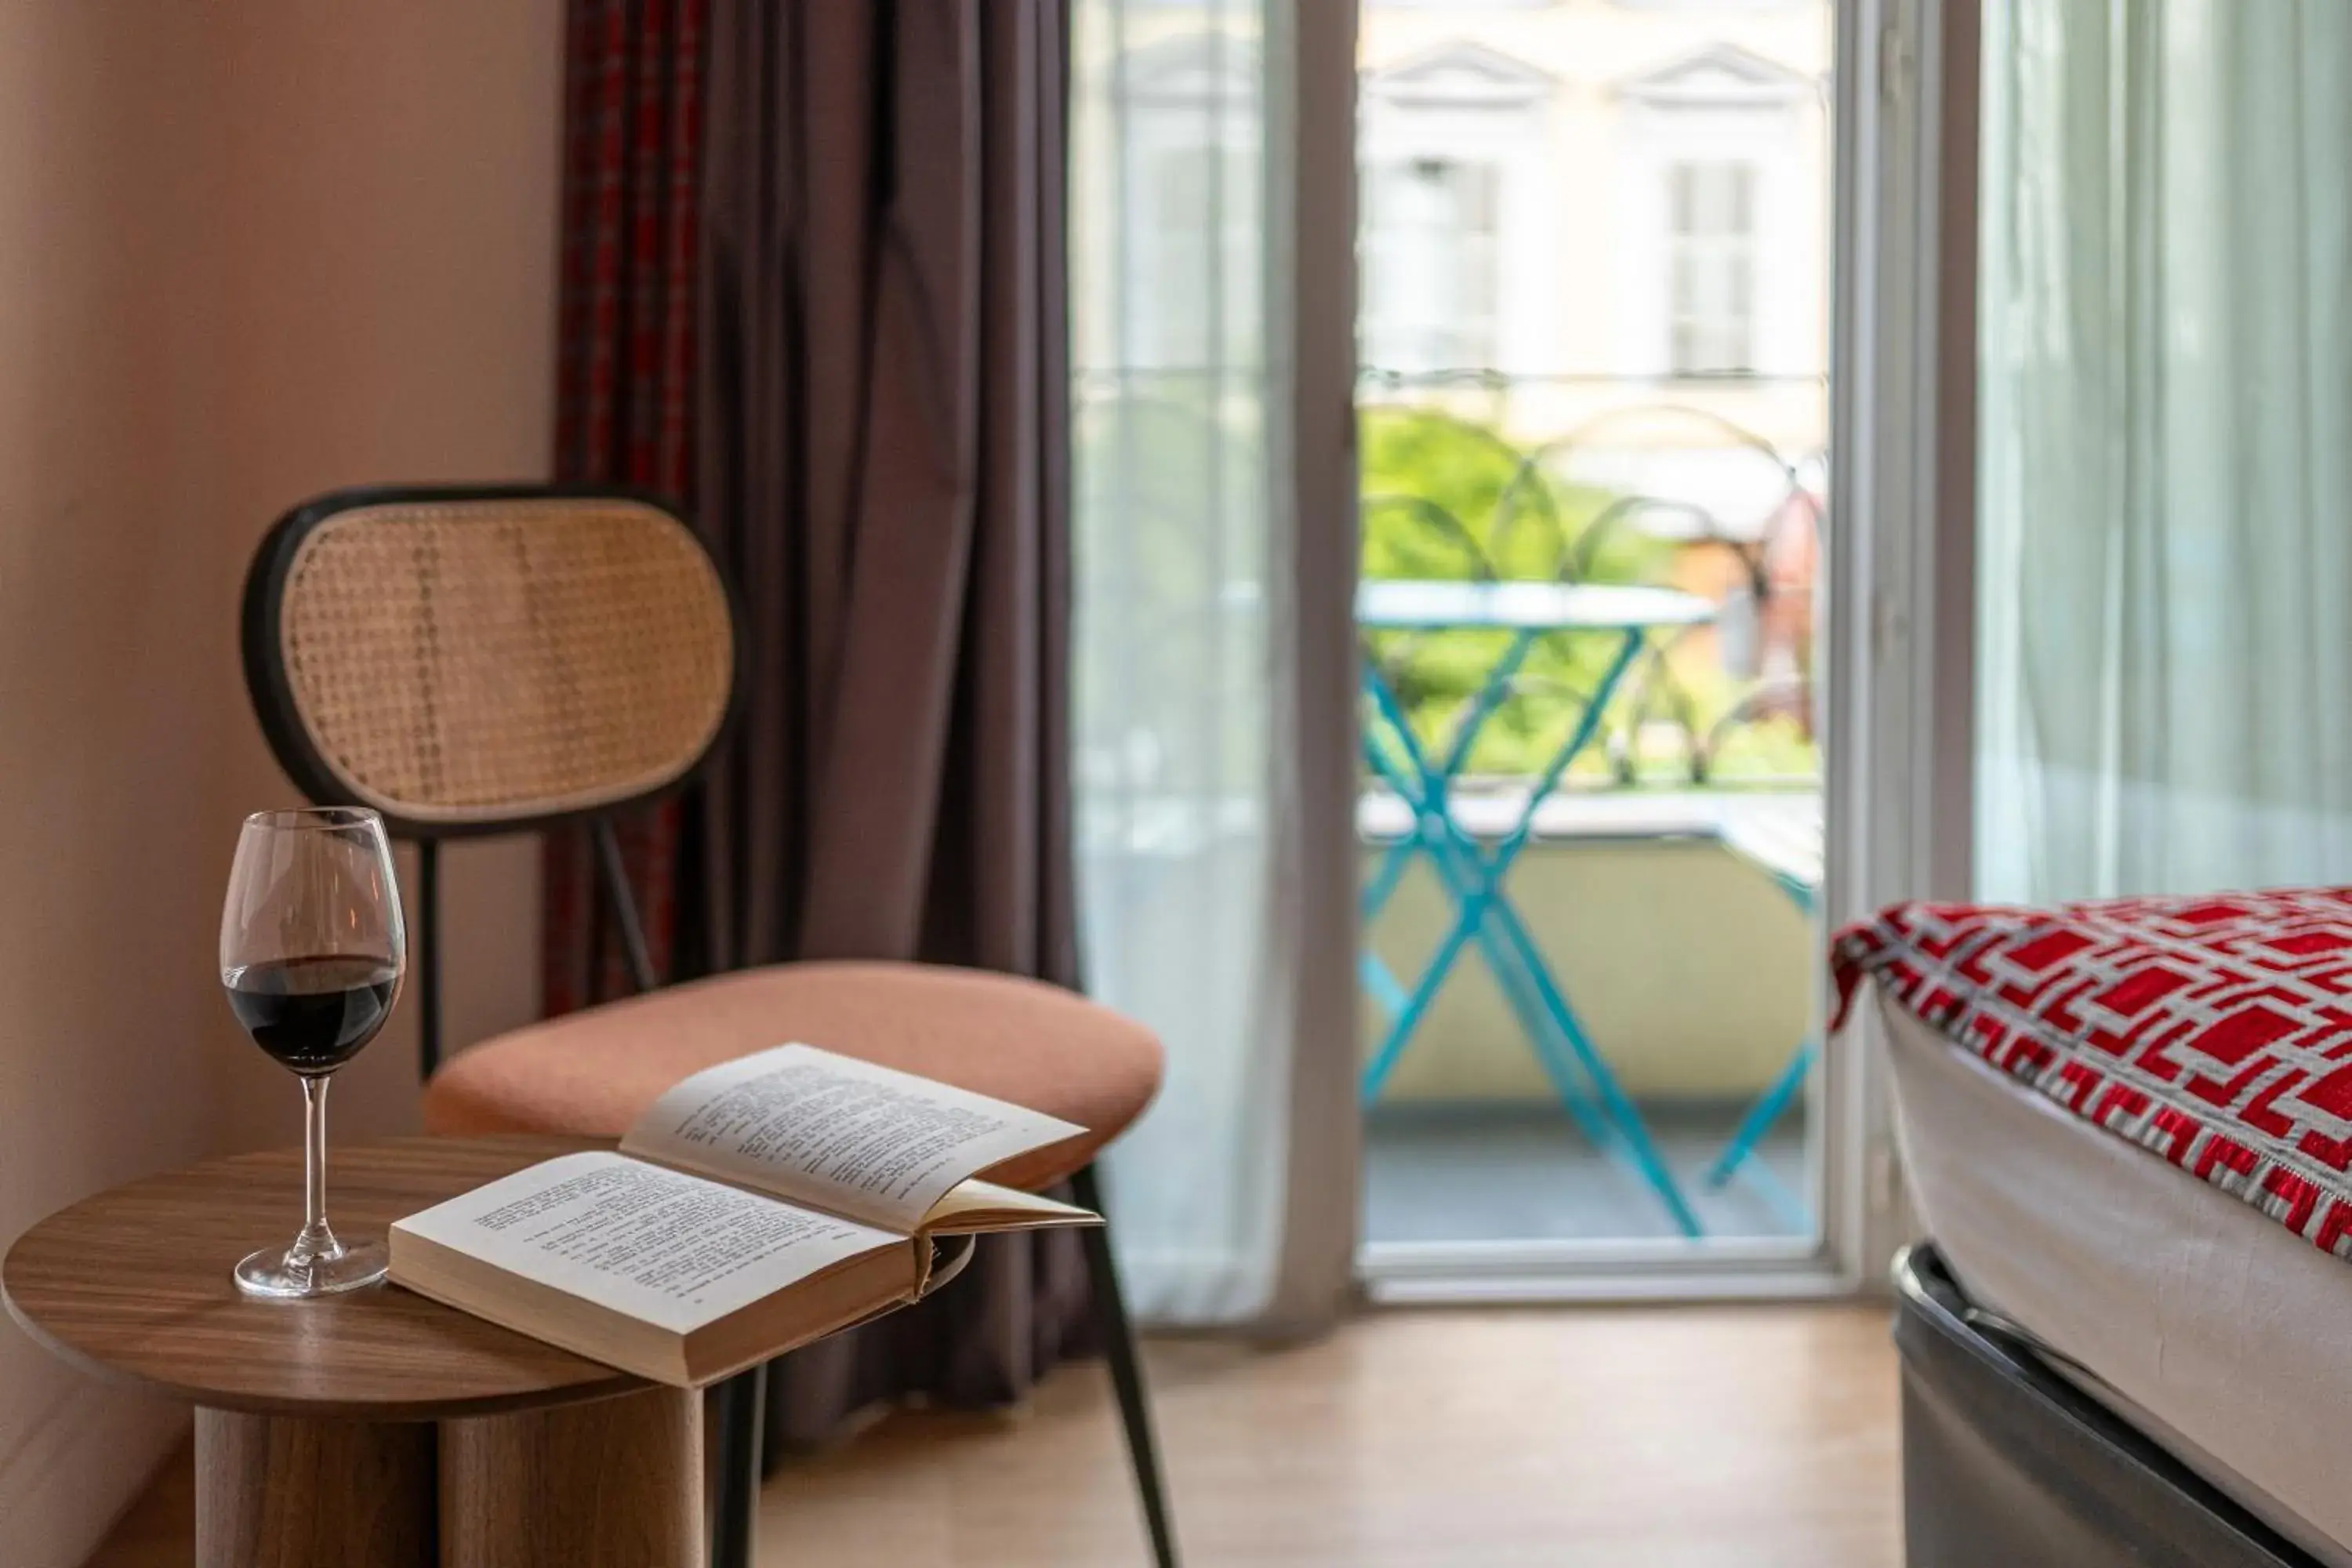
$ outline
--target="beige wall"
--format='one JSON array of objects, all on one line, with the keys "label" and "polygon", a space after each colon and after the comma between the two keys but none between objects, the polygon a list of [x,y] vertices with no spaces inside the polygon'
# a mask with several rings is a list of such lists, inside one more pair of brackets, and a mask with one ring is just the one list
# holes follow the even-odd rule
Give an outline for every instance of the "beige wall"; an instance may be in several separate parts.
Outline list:
[{"label": "beige wall", "polygon": [[[188,7],[90,6],[57,0],[0,7],[0,1236],[103,1184],[200,1152],[209,1142],[216,1093],[207,1046],[215,1021],[205,908],[218,875],[215,768],[221,703],[212,664],[227,654],[227,633],[208,624],[222,424],[211,371],[219,339],[206,311],[186,308],[218,287],[215,258],[184,238],[202,225],[206,196],[200,62],[209,47]],[[122,1469],[137,1468],[167,1428],[153,1410],[90,1391],[12,1330],[0,1330],[0,1510],[11,1555],[36,1565],[69,1561]]]},{"label": "beige wall", "polygon": [[[222,8],[25,0],[0,9],[0,1242],[77,1195],[215,1148],[286,1140],[296,1103],[289,1085],[236,1037],[212,984],[217,901],[237,815],[291,796],[254,732],[235,660],[234,613],[246,552],[276,511],[310,489],[373,479],[532,475],[546,460],[560,83],[561,0],[250,0]],[[75,1563],[183,1424],[178,1413],[97,1390],[0,1327],[0,1516],[10,1565]],[[527,845],[467,849],[450,868],[452,1036],[461,1040],[528,1016],[535,1006],[535,882]],[[339,1132],[406,1126],[414,1117],[413,1047],[389,1036],[338,1089]],[[136,1269],[136,1257],[91,1260],[95,1268]]]},{"label": "beige wall", "polygon": [[[238,58],[224,115],[229,184],[222,226],[234,238],[236,277],[224,314],[234,353],[226,373],[238,424],[216,592],[226,614],[251,544],[289,501],[335,485],[383,479],[526,478],[544,473],[551,442],[562,55],[561,0],[404,0],[390,6],[356,0],[247,0],[236,9]],[[530,843],[455,847],[447,861],[450,1044],[458,1044],[536,1014],[535,859]],[[414,1125],[414,1006],[338,1082],[335,1124],[341,1133],[404,1130]],[[282,1140],[287,1127],[283,1075],[241,1041],[226,1037],[227,1137],[239,1143]],[[224,773],[231,816],[292,797],[248,719],[238,720]],[[237,672],[224,666],[225,700],[243,709]]]}]

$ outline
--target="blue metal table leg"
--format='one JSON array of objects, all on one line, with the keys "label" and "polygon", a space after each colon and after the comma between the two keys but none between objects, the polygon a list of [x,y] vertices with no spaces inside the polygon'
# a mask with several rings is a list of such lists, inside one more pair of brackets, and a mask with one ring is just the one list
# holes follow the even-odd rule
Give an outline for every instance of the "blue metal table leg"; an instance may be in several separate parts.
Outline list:
[{"label": "blue metal table leg", "polygon": [[[1537,993],[1528,972],[1542,965],[1531,944],[1522,944],[1516,952],[1497,943],[1491,923],[1481,923],[1475,935],[1480,950],[1564,1109],[1598,1150],[1607,1151],[1617,1138],[1576,1077],[1575,1054],[1564,1040],[1556,1040],[1557,1026]],[[1411,843],[1429,855],[1435,873],[1458,906],[1486,882],[1485,859],[1477,845],[1444,811],[1417,810]],[[1419,800],[1415,785],[1391,759],[1375,752],[1372,764],[1404,798]],[[1380,971],[1391,992],[1381,995],[1391,1016],[1403,1005],[1402,993],[1382,964]],[[1428,766],[1409,734],[1404,742],[1411,766],[1417,773]],[[1517,921],[1507,899],[1497,887],[1490,887],[1495,910]]]},{"label": "blue metal table leg", "polygon": [[[1559,749],[1530,794],[1520,820],[1490,856],[1484,855],[1444,810],[1443,775],[1428,764],[1385,683],[1373,671],[1369,681],[1377,706],[1414,772],[1426,781],[1434,808],[1416,815],[1416,838],[1436,862],[1461,907],[1456,921],[1367,1072],[1368,1104],[1402,1049],[1402,1025],[1417,1025],[1435,988],[1457,959],[1465,935],[1475,932],[1507,996],[1528,986],[1549,1027],[1530,1027],[1530,1040],[1569,1112],[1583,1125],[1589,1119],[1562,1061],[1548,1047],[1554,1033],[1591,1080],[1606,1121],[1614,1127],[1640,1172],[1686,1237],[1702,1234],[1698,1221],[1645,1125],[1581,1027],[1500,888],[1504,878],[1532,836],[1535,811],[1597,731],[1611,697],[1643,645],[1641,632],[1630,630],[1567,742]],[[1490,917],[1500,923],[1517,964],[1499,963],[1485,928]],[[1467,752],[1458,737],[1449,762]],[[1463,864],[1439,850],[1443,843]]]},{"label": "blue metal table leg", "polygon": [[[1606,1150],[1613,1141],[1611,1128],[1575,1078],[1573,1066],[1551,1039],[1549,1021],[1514,956],[1496,944],[1491,924],[1481,924],[1475,939],[1566,1110],[1597,1148]],[[1430,824],[1419,820],[1414,843],[1426,845],[1433,868],[1451,897],[1465,899],[1475,882],[1475,872],[1466,872],[1455,862],[1455,856],[1475,853],[1467,843],[1430,845]],[[1361,984],[1393,1022],[1412,1002],[1385,963],[1367,949],[1359,958]],[[1392,1027],[1381,1050],[1367,1066],[1360,1091],[1368,1107],[1376,1100],[1402,1050]]]},{"label": "blue metal table leg", "polygon": [[[1412,732],[1409,721],[1373,658],[1364,658],[1364,686],[1384,727],[1404,755],[1411,777],[1405,777],[1369,727],[1363,742],[1369,761],[1415,810],[1415,820],[1409,845],[1402,855],[1392,850],[1366,892],[1367,917],[1375,913],[1391,894],[1413,849],[1435,854],[1433,824],[1451,826],[1445,786],[1453,773],[1466,760],[1479,730],[1507,696],[1508,687],[1538,639],[1534,632],[1520,632],[1486,679],[1456,729],[1442,765],[1433,766]],[[1367,1108],[1374,1102],[1475,924],[1464,925],[1465,910],[1414,987],[1391,1007],[1391,1026],[1360,1076],[1360,1097]]]},{"label": "blue metal table leg", "polygon": [[[1720,1155],[1706,1171],[1702,1179],[1709,1190],[1721,1189],[1754,1154],[1757,1146],[1804,1087],[1819,1051],[1815,1040],[1802,1039],[1782,1071],[1742,1119]],[[1809,921],[1814,912],[1816,890],[1811,884],[1776,867],[1761,867]],[[1795,1208],[1780,1201],[1771,1191],[1766,1194],[1776,1208]]]},{"label": "blue metal table leg", "polygon": [[[1425,1012],[1437,989],[1431,977],[1441,976],[1458,957],[1464,938],[1478,941],[1508,1002],[1528,1033],[1530,1043],[1564,1110],[1590,1141],[1603,1151],[1623,1139],[1623,1131],[1600,1111],[1575,1079],[1570,1064],[1548,1036],[1553,1026],[1540,1002],[1540,982],[1518,972],[1494,945],[1490,929],[1475,910],[1468,910],[1465,920],[1457,923],[1415,991],[1406,994],[1379,961],[1366,954],[1366,983],[1391,1014],[1391,1026],[1364,1072],[1360,1089],[1360,1101],[1368,1110],[1377,1100],[1402,1053],[1405,1041]],[[1650,1162],[1636,1149],[1635,1161],[1651,1175]],[[1590,1058],[1589,1047],[1574,1054]],[[1670,1208],[1679,1202],[1679,1195],[1668,1200]]]},{"label": "blue metal table leg", "polygon": [[[1374,1104],[1410,1038],[1411,1026],[1417,1021],[1419,1007],[1384,963],[1366,946],[1360,954],[1360,982],[1389,1017],[1389,1027],[1375,1053],[1360,1071],[1360,1097],[1366,1109]],[[1419,780],[1406,777],[1368,733],[1364,745],[1370,763],[1413,809],[1412,826],[1390,850],[1361,897],[1361,919],[1368,924],[1385,906],[1416,850],[1434,854],[1428,841],[1428,815],[1423,805],[1424,789]],[[1377,681],[1377,675],[1368,669],[1368,679]]]},{"label": "blue metal table leg", "polygon": [[[1366,728],[1362,744],[1370,766],[1412,811],[1412,826],[1388,851],[1360,896],[1360,918],[1369,924],[1386,905],[1416,852],[1428,854],[1449,896],[1459,905],[1477,888],[1479,877],[1457,875],[1449,855],[1454,833],[1445,791],[1450,775],[1466,760],[1480,728],[1500,705],[1508,685],[1536,643],[1534,635],[1519,634],[1474,697],[1441,763],[1433,763],[1420,743],[1400,702],[1370,654],[1364,659],[1364,689],[1375,710],[1376,723]],[[1406,993],[1383,964],[1368,952],[1360,966],[1367,987],[1390,1017],[1390,1029],[1363,1070],[1360,1091],[1367,1107],[1376,1100],[1429,1000],[1422,992],[1441,984],[1459,948],[1442,952],[1413,993]],[[1525,994],[1498,973],[1516,1008],[1528,1023]],[[1382,731],[1391,738],[1395,756],[1380,738]]]},{"label": "blue metal table leg", "polygon": [[[1457,775],[1466,763],[1479,731],[1509,694],[1509,688],[1539,640],[1539,633],[1523,629],[1516,633],[1510,645],[1486,679],[1456,729],[1444,758],[1433,772],[1433,780],[1441,788]],[[1416,753],[1420,751],[1402,711],[1383,681],[1381,693],[1408,750]]]},{"label": "blue metal table leg", "polygon": [[1406,994],[1402,985],[1380,959],[1368,950],[1360,955],[1360,981],[1383,1011],[1392,1016],[1405,1005]]},{"label": "blue metal table leg", "polygon": [[[1417,784],[1394,764],[1369,732],[1364,739],[1365,753],[1374,772],[1384,778],[1413,812],[1412,826],[1391,845],[1360,896],[1360,921],[1367,926],[1380,915],[1410,866],[1415,851],[1427,849],[1422,793]],[[1385,964],[1367,947],[1359,957],[1361,983],[1382,1010],[1392,1017],[1404,1007],[1407,994]]]},{"label": "blue metal table leg", "polygon": [[1810,1039],[1802,1043],[1778,1079],[1749,1110],[1719,1157],[1706,1173],[1705,1183],[1711,1190],[1722,1187],[1754,1152],[1755,1148],[1801,1089],[1811,1068],[1817,1048]]},{"label": "blue metal table leg", "polygon": [[[1642,1174],[1685,1237],[1697,1237],[1704,1230],[1639,1113],[1590,1040],[1546,969],[1530,964],[1530,978],[1545,1008],[1591,1079],[1603,1109],[1618,1131]],[[1507,931],[1513,945],[1526,954],[1533,943],[1514,912],[1506,911]]]},{"label": "blue metal table leg", "polygon": [[[1593,1046],[1549,973],[1515,910],[1503,902],[1497,914],[1508,941],[1525,964],[1544,1009],[1591,1079],[1605,1113],[1622,1137],[1639,1170],[1685,1237],[1700,1236],[1702,1227],[1639,1113]],[[1613,660],[1593,691],[1578,723],[1537,783],[1520,822],[1482,863],[1483,886],[1496,888],[1532,837],[1536,807],[1558,786],[1568,767],[1597,732],[1609,702],[1643,646],[1643,633],[1628,630]]]},{"label": "blue metal table leg", "polygon": [[1461,910],[1430,963],[1393,1017],[1389,1031],[1364,1070],[1360,1097],[1367,1108],[1376,1101],[1380,1091],[1453,965],[1485,915],[1485,898],[1474,894]]},{"label": "blue metal table leg", "polygon": [[[1516,924],[1516,915],[1506,900],[1497,896],[1489,905],[1489,919],[1480,924],[1475,938],[1484,959],[1523,1030],[1562,1108],[1595,1148],[1605,1152],[1622,1139],[1577,1076],[1576,1053],[1566,1040],[1555,1037],[1559,1027],[1542,1001],[1536,964],[1524,950],[1517,950],[1496,940],[1496,926],[1505,920]],[[1442,878],[1455,885],[1457,896],[1466,897],[1472,873],[1446,858],[1432,854]],[[1475,851],[1465,843],[1457,852],[1468,857]]]}]

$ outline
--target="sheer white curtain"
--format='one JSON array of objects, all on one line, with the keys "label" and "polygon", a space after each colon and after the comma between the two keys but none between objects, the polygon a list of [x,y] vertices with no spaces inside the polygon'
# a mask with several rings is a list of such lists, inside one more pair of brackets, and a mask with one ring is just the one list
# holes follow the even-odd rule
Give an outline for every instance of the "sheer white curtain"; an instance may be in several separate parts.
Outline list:
[{"label": "sheer white curtain", "polygon": [[1341,1294],[1354,1203],[1352,1183],[1301,1207],[1301,1141],[1330,1119],[1302,1113],[1300,1084],[1312,1049],[1353,1054],[1350,1019],[1315,1016],[1302,967],[1313,921],[1301,913],[1299,768],[1291,718],[1300,693],[1296,536],[1286,487],[1289,372],[1282,349],[1288,287],[1273,258],[1283,247],[1286,121],[1280,97],[1281,0],[1077,0],[1075,47],[1072,245],[1077,614],[1076,767],[1085,967],[1090,992],[1155,1027],[1169,1050],[1160,1100],[1108,1159],[1108,1198],[1128,1289],[1138,1312],[1158,1321],[1226,1324],[1310,1320]]},{"label": "sheer white curtain", "polygon": [[1985,39],[1980,450],[1978,866],[1985,897],[2041,900],[2128,892],[2352,880],[2352,5],[2343,0],[1988,0]]}]

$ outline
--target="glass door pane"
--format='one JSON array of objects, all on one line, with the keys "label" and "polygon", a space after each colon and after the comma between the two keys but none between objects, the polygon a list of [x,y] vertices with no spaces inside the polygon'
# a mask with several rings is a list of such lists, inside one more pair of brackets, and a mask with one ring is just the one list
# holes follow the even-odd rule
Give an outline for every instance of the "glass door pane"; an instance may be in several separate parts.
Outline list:
[{"label": "glass door pane", "polygon": [[1360,805],[1364,924],[1365,1268],[1423,1268],[1445,1258],[1721,1243],[1811,1246],[1819,1232],[1811,1085],[1822,850],[1821,563],[1832,510],[1827,486],[1833,5],[1827,0],[1731,6],[1363,0],[1360,15],[1360,436],[1366,754]]},{"label": "glass door pane", "polygon": [[1285,521],[1270,504],[1277,377],[1266,348],[1285,330],[1265,288],[1278,186],[1267,131],[1282,102],[1269,62],[1267,0],[1077,0],[1073,15],[1070,258],[1073,301],[1074,789],[1085,963],[1090,993],[1151,1026],[1166,1046],[1167,1075],[1150,1111],[1106,1157],[1129,1300],[1139,1316],[1186,1321],[1245,1320],[1265,1309],[1283,1243],[1277,1192],[1282,1058],[1266,1022],[1276,752],[1267,575],[1285,547]]}]

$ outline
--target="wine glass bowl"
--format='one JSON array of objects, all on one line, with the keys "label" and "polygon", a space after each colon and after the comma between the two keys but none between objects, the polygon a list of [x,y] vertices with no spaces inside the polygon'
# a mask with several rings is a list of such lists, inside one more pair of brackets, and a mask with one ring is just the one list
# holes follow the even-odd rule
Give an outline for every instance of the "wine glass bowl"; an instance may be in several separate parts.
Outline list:
[{"label": "wine glass bowl", "polygon": [[243,823],[224,907],[219,951],[220,974],[232,1011],[259,1047],[299,1077],[305,1101],[305,1224],[289,1247],[260,1248],[236,1265],[235,1282],[247,1294],[281,1299],[329,1295],[375,1283],[384,1276],[384,1251],[380,1241],[346,1242],[336,1237],[324,1214],[325,1099],[331,1074],[376,1037],[396,1001],[406,963],[404,926],[388,840],[380,816],[365,808],[332,806],[256,813]]},{"label": "wine glass bowl", "polygon": [[257,1046],[289,1069],[302,1075],[331,1074],[373,1037],[388,1014],[398,980],[397,970],[387,961],[362,955],[320,955],[251,963],[223,978],[232,1010]]}]

